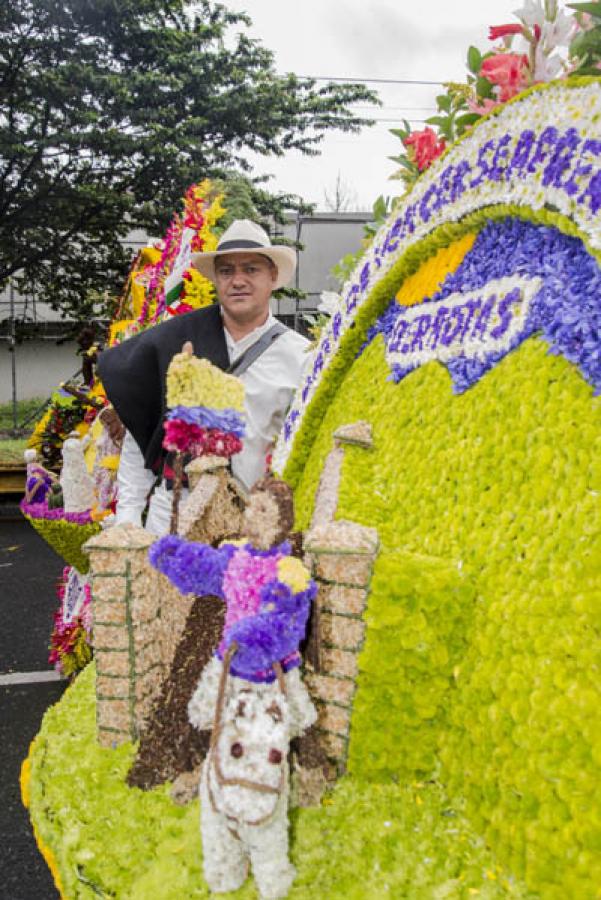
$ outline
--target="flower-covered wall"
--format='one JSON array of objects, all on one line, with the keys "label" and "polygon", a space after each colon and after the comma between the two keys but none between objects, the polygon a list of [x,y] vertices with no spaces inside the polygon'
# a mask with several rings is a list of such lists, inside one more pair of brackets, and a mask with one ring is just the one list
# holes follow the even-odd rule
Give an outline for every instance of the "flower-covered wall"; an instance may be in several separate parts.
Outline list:
[{"label": "flower-covered wall", "polygon": [[337,516],[377,528],[382,544],[366,612],[367,628],[351,725],[349,771],[355,779],[372,783],[438,777],[505,865],[544,898],[595,897],[601,878],[601,750],[600,705],[601,415],[601,290],[598,185],[600,85],[593,81],[538,90],[515,101],[485,121],[431,167],[380,233],[346,289],[316,354],[316,363],[290,415],[275,458],[295,485],[299,527],[308,527],[321,470],[337,427],[363,418],[373,424],[374,450],[349,448],[345,455]]}]

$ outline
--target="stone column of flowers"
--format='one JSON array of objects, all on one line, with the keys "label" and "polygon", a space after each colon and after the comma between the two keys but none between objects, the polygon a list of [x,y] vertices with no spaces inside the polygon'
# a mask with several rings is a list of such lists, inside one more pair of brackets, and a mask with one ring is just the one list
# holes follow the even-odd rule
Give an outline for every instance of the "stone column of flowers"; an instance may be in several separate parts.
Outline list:
[{"label": "stone column of flowers", "polygon": [[306,536],[305,547],[318,587],[318,595],[315,602],[319,619],[320,643],[319,671],[312,671],[309,665],[304,677],[319,710],[318,726],[325,752],[341,773],[344,769],[347,754],[352,706],[358,669],[357,658],[363,644],[365,629],[363,618],[373,566],[378,550],[377,530],[343,520],[315,526]]},{"label": "stone column of flowers", "polygon": [[165,582],[148,563],[147,553],[155,538],[143,529],[130,524],[124,524],[104,531],[87,542],[84,549],[89,553],[93,620],[93,642],[96,665],[97,731],[99,743],[104,746],[113,746],[138,737],[141,726],[163,678],[164,670],[161,635],[160,600]]}]

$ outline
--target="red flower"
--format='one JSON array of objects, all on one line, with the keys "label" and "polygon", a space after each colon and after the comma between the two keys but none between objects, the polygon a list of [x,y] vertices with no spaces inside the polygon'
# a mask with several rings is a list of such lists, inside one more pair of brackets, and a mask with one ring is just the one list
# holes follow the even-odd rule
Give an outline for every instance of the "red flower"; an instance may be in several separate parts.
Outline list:
[{"label": "red flower", "polygon": [[164,427],[165,435],[163,441],[164,448],[170,451],[178,451],[187,452],[191,447],[204,440],[206,430],[196,425],[185,422],[179,419],[166,420]]},{"label": "red flower", "polygon": [[479,74],[497,87],[497,97],[501,102],[505,102],[520,92],[528,83],[529,69],[527,56],[523,54],[507,53],[499,53],[484,60]]},{"label": "red flower", "polygon": [[520,24],[504,24],[506,25],[494,26],[489,26],[489,40],[494,41],[498,39],[519,34],[523,34],[523,26]]},{"label": "red flower", "polygon": [[167,307],[167,311],[173,316],[181,315],[191,311],[195,308],[184,301],[180,301],[177,306],[171,306]]},{"label": "red flower", "polygon": [[411,149],[410,158],[417,166],[420,172],[429,167],[434,160],[441,155],[444,150],[446,145],[444,139],[439,139],[431,127],[427,127],[422,131],[417,131],[413,132],[403,141],[404,145]]}]

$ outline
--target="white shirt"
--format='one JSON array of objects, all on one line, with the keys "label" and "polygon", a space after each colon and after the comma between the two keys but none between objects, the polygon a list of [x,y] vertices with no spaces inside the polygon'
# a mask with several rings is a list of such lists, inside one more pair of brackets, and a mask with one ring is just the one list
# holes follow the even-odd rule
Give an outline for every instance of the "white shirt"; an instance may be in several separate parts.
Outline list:
[{"label": "white shirt", "polygon": [[[232,457],[232,472],[247,490],[265,473],[267,453],[281,429],[286,412],[311,360],[308,341],[296,332],[287,331],[278,337],[240,377],[245,387],[245,404],[246,426],[242,452]],[[130,433],[126,432],[123,444],[117,478],[118,484],[118,501],[115,523],[131,522],[140,525],[148,494],[155,480],[154,473],[145,467],[142,453]],[[162,482],[153,494],[149,506],[145,529],[157,535],[166,534],[169,530],[172,494]],[[271,312],[265,323],[236,342],[224,327],[230,364],[235,361],[267,331],[277,322]],[[184,490],[182,500],[187,496]]]}]

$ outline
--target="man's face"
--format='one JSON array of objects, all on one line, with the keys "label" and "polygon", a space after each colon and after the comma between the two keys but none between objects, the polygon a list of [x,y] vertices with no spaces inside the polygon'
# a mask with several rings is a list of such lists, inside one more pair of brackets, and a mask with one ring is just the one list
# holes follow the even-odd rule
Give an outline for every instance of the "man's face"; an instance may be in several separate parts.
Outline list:
[{"label": "man's face", "polygon": [[269,308],[269,302],[277,275],[277,269],[268,258],[256,253],[231,253],[215,260],[216,287],[219,301],[225,313],[236,323],[243,324],[266,318]]}]

